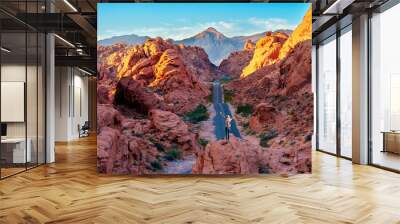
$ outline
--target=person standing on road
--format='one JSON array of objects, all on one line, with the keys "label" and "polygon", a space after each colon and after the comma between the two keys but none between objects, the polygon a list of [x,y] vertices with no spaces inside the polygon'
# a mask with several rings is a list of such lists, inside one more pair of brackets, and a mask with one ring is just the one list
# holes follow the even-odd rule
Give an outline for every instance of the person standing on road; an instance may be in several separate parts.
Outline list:
[{"label": "person standing on road", "polygon": [[230,133],[231,123],[232,119],[230,115],[227,115],[225,119],[225,137],[227,141],[229,141],[229,137]]}]

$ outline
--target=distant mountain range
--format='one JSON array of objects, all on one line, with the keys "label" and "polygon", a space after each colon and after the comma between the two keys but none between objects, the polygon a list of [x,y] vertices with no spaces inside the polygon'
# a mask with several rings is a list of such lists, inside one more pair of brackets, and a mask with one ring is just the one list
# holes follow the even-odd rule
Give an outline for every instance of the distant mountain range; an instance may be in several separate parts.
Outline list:
[{"label": "distant mountain range", "polygon": [[133,45],[137,44],[141,44],[145,42],[150,37],[146,36],[140,36],[133,34],[130,35],[114,36],[113,37],[101,40],[98,41],[98,45],[106,46],[108,45],[112,45],[118,43],[123,43]]},{"label": "distant mountain range", "polygon": [[[197,34],[192,37],[181,40],[173,40],[177,44],[183,44],[187,46],[195,46],[202,47],[207,53],[211,62],[216,65],[219,65],[222,60],[228,57],[230,53],[243,49],[244,43],[248,40],[255,42],[260,38],[264,36],[266,32],[261,33],[248,36],[238,36],[229,38],[224,35],[212,27],[210,27],[205,30]],[[140,36],[133,34],[130,35],[116,36],[98,41],[98,45],[104,45],[102,46],[111,45],[117,43],[122,43],[134,45],[143,43],[150,37],[146,36]],[[274,32],[283,32],[289,34],[293,31],[289,30],[278,30]]]}]

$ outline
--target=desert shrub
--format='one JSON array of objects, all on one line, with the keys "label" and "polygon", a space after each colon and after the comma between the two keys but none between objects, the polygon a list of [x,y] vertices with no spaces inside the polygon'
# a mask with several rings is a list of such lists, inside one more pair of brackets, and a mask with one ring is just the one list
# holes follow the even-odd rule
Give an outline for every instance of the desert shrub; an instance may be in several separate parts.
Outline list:
[{"label": "desert shrub", "polygon": [[201,146],[206,147],[209,142],[208,140],[202,138],[201,137],[198,141],[200,145],[203,145]]},{"label": "desert shrub", "polygon": [[230,82],[232,79],[233,81],[233,78],[229,76],[224,75],[220,80],[220,83],[223,84]]},{"label": "desert shrub", "polygon": [[249,122],[245,122],[244,124],[243,122],[243,128],[247,129],[249,126]]},{"label": "desert shrub", "polygon": [[148,139],[152,144],[153,142],[153,144],[159,152],[164,152],[165,150],[162,144],[160,144],[157,140],[152,137],[148,138]]},{"label": "desert shrub", "polygon": [[210,93],[207,97],[207,101],[210,103],[214,102],[213,101],[213,89],[214,89],[212,85],[210,88]]},{"label": "desert shrub", "polygon": [[227,103],[231,102],[234,96],[234,92],[231,90],[225,90],[223,91],[224,97],[224,102],[228,102]]},{"label": "desert shrub", "polygon": [[154,143],[153,143],[159,152],[163,152],[166,150],[164,148],[160,143],[156,142]]},{"label": "desert shrub", "polygon": [[267,131],[259,135],[260,141],[260,146],[264,147],[268,147],[269,146],[268,144],[269,140],[270,140],[278,136],[278,132],[275,129],[271,129],[273,130]]},{"label": "desert shrub", "polygon": [[236,110],[236,113],[240,114],[240,115],[248,117],[249,116],[253,113],[253,106],[248,104],[243,104],[245,105],[239,105]]},{"label": "desert shrub", "polygon": [[256,132],[250,129],[246,129],[245,132],[247,135],[256,135]]},{"label": "desert shrub", "polygon": [[213,95],[211,92],[211,94],[207,96],[207,101],[211,103],[212,101],[213,103]]},{"label": "desert shrub", "polygon": [[168,151],[167,151],[164,157],[164,159],[169,160],[167,161],[172,161],[181,159],[181,151],[180,153],[179,149],[173,149]]},{"label": "desert shrub", "polygon": [[201,104],[197,106],[196,109],[188,113],[184,116],[184,120],[193,123],[198,123],[202,121],[206,120],[209,118],[209,114],[207,108],[202,104]]},{"label": "desert shrub", "polygon": [[156,160],[155,160],[150,163],[150,164],[153,171],[161,170],[162,168],[162,166],[160,162]]}]

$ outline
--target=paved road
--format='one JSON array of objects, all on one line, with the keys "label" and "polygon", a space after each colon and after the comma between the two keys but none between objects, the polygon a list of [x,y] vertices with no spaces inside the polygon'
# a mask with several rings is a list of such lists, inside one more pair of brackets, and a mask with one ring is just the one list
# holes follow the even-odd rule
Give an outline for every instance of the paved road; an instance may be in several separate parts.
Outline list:
[{"label": "paved road", "polygon": [[[214,81],[213,86],[213,102],[216,113],[216,114],[213,120],[215,128],[215,134],[217,139],[224,139],[225,137],[225,115],[229,115],[233,118],[232,114],[228,105],[228,104],[224,103],[222,99],[223,95],[222,97],[221,85],[219,81]],[[231,134],[232,134],[236,137],[241,138],[241,136],[236,124],[235,120],[232,120],[231,125]]]},{"label": "paved road", "polygon": [[185,157],[181,160],[179,160],[167,162],[167,167],[166,165],[163,169],[165,174],[191,174],[192,172],[192,168],[195,162],[196,162],[196,158],[194,155],[190,155]]}]

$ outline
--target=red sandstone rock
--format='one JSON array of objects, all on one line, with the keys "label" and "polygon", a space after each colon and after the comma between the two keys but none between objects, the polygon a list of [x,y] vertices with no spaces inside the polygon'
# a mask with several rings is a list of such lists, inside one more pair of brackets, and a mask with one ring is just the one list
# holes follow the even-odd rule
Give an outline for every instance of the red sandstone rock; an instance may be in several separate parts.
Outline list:
[{"label": "red sandstone rock", "polygon": [[115,129],[108,127],[103,127],[97,137],[98,159],[97,167],[99,172],[103,173],[126,174],[132,174],[136,175],[143,174],[152,173],[151,167],[151,162],[157,160],[158,153],[156,148],[147,141],[141,138],[135,137],[130,137],[123,134],[117,129]]},{"label": "red sandstone rock", "polygon": [[195,151],[199,149],[199,146],[196,140],[196,136],[192,133],[190,131],[187,125],[182,121],[180,117],[175,114],[171,112],[154,109],[149,112],[149,117],[151,121],[153,126],[159,131],[158,138],[162,139],[166,139],[171,142],[174,142],[178,144],[182,150],[187,151]]},{"label": "red sandstone rock", "polygon": [[208,144],[205,150],[198,153],[197,161],[193,167],[193,173],[202,174],[258,174],[260,167],[264,166],[261,162],[260,158],[261,158],[262,151],[260,147],[244,140],[240,140],[234,137],[231,137],[230,141],[221,140],[212,142]]},{"label": "red sandstone rock", "polygon": [[97,156],[98,158],[97,163],[98,171],[102,173],[111,173],[113,170],[113,160],[112,158],[114,154],[118,147],[119,134],[118,130],[107,127],[104,127],[97,137]]},{"label": "red sandstone rock", "polygon": [[274,124],[277,120],[278,117],[279,119],[279,114],[274,107],[266,103],[260,103],[262,104],[258,104],[255,108],[255,111],[250,119],[249,124],[250,129],[255,130],[253,131],[259,132],[263,130],[265,130],[265,125],[272,124]]},{"label": "red sandstone rock", "polygon": [[119,111],[115,110],[112,105],[104,105],[98,104],[97,107],[97,129],[99,130],[104,127],[114,127],[120,124],[120,122],[123,118]]},{"label": "red sandstone rock", "polygon": [[275,63],[279,58],[279,54],[280,50],[285,42],[289,38],[285,33],[275,32],[277,33],[268,32],[265,37],[258,40],[255,48],[253,56],[251,60],[248,65],[244,68],[240,77],[242,78],[246,77],[262,67]]},{"label": "red sandstone rock", "polygon": [[268,32],[264,38],[259,39],[255,47],[254,53],[253,57],[248,65],[242,70],[241,79],[248,76],[253,74],[252,73],[263,67],[276,63],[283,59],[294,49],[296,45],[300,43],[311,39],[312,27],[312,9],[310,8],[306,13],[302,21],[296,28],[293,33],[292,32],[288,38],[287,34],[278,32],[274,33]]},{"label": "red sandstone rock", "polygon": [[[146,114],[150,107],[171,110],[179,114],[183,114],[192,110],[200,103],[204,102],[206,96],[210,94],[209,86],[202,81],[212,81],[218,74],[217,68],[211,64],[205,52],[201,48],[195,47],[176,46],[171,43],[160,38],[148,39],[143,45],[110,47],[99,47],[99,59],[100,61],[98,65],[101,76],[99,92],[99,96],[105,98],[98,100],[104,103],[108,103],[114,96],[115,88],[118,95],[117,103],[120,104],[128,103],[131,107],[137,107]],[[119,65],[113,64],[119,61]],[[124,97],[120,98],[122,92]],[[108,91],[103,88],[109,88]],[[124,99],[121,103],[120,99]]]},{"label": "red sandstone rock", "polygon": [[123,77],[119,82],[116,89],[115,104],[120,105],[124,105],[130,107],[131,109],[140,113],[147,114],[147,112],[154,108],[164,108],[164,103],[162,98],[156,94],[146,87],[144,83],[140,81],[135,80],[129,77]]},{"label": "red sandstone rock", "polygon": [[217,78],[221,76],[220,72],[215,65],[211,63],[205,50],[199,47],[179,45],[178,52],[181,56],[187,70],[191,73],[201,81],[208,81],[206,82],[212,81]]},{"label": "red sandstone rock", "polygon": [[232,52],[227,59],[225,59],[221,62],[219,66],[219,70],[223,72],[224,74],[234,78],[239,78],[241,74],[244,67],[248,65],[253,55],[253,51],[251,50],[246,50],[242,51]]},{"label": "red sandstone rock", "polygon": [[268,141],[268,145],[267,150],[264,150],[261,158],[268,166],[272,172],[293,174],[298,172],[303,173],[311,172],[311,138],[313,127],[313,95],[311,91],[311,42],[308,40],[297,44],[295,48],[291,50],[287,56],[277,63],[260,68],[251,75],[243,79],[233,81],[227,84],[224,88],[235,91],[235,95],[232,102],[237,105],[242,104],[250,104],[254,106],[255,110],[249,121],[249,128],[259,134],[273,130],[277,132],[277,136]]},{"label": "red sandstone rock", "polygon": [[279,59],[281,59],[285,58],[290,51],[299,43],[311,39],[312,29],[312,8],[310,7],[303,18],[302,22],[299,24],[290,36],[288,40],[286,41],[282,47],[282,48],[279,53]]}]

